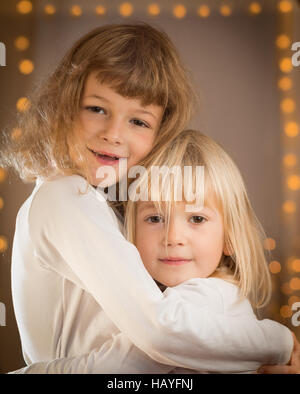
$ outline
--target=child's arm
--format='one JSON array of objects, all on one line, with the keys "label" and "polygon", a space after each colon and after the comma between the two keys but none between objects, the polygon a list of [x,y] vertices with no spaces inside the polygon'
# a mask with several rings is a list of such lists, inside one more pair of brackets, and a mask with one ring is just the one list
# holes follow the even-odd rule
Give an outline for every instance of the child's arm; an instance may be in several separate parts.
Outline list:
[{"label": "child's arm", "polygon": [[56,359],[51,361],[34,363],[16,371],[10,372],[10,374],[165,374],[170,372],[175,367],[157,363],[132,344],[123,334],[119,333],[110,340],[106,341],[99,349],[95,349],[89,353],[81,356]]},{"label": "child's arm", "polygon": [[[35,246],[35,254],[43,265],[67,278],[77,277],[88,292],[92,295],[121,332],[140,349],[158,362],[197,370],[206,369],[217,360],[223,360],[231,357],[230,348],[240,349],[240,353],[259,360],[269,348],[269,363],[282,363],[289,359],[286,343],[293,340],[290,333],[285,327],[271,321],[257,321],[252,318],[245,317],[237,319],[212,312],[209,308],[199,308],[195,305],[187,304],[175,290],[166,295],[162,293],[144,267],[137,249],[123,237],[116,224],[105,200],[93,189],[86,194],[77,196],[78,185],[84,191],[86,183],[80,176],[72,176],[56,181],[43,184],[37,192],[32,203],[29,219],[31,237]],[[255,330],[261,337],[261,347],[244,347]],[[53,248],[53,256],[51,260],[51,248]],[[57,259],[58,252],[62,259]]]}]

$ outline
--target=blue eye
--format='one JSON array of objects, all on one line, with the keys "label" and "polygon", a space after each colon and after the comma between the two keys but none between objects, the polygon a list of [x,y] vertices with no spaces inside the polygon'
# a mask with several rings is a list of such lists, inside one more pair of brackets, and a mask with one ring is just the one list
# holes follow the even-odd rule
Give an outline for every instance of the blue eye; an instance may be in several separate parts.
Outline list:
[{"label": "blue eye", "polygon": [[157,215],[155,215],[148,217],[146,220],[146,222],[156,224],[156,223],[160,223],[163,222],[163,218]]},{"label": "blue eye", "polygon": [[138,119],[134,119],[131,121],[135,124],[134,125],[141,127],[144,127],[149,128],[149,126],[144,122]]},{"label": "blue eye", "polygon": [[105,114],[105,110],[101,107],[97,106],[88,106],[84,108],[87,109],[89,111],[96,113],[100,113],[100,111],[103,111]]},{"label": "blue eye", "polygon": [[192,223],[196,224],[200,224],[205,222],[207,219],[201,216],[192,216],[190,219]]}]

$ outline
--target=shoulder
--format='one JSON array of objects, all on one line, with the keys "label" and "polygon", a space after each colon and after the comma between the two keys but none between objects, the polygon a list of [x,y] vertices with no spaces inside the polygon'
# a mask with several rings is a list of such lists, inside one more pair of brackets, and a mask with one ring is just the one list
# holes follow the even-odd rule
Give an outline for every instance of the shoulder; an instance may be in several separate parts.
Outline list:
[{"label": "shoulder", "polygon": [[113,216],[107,203],[103,196],[90,185],[87,182],[84,178],[78,175],[73,175],[69,176],[61,176],[52,180],[38,181],[34,195],[29,208],[29,223],[32,230],[36,229],[38,232],[43,226],[44,230],[48,226],[52,227],[62,225],[66,228],[72,223],[77,227],[87,221],[97,223],[110,223],[115,224],[116,220]]},{"label": "shoulder", "polygon": [[[188,302],[193,303],[200,307],[207,307],[218,312],[222,313],[224,309],[223,302],[223,296],[215,282],[208,278],[192,278],[170,289],[179,293],[182,299]],[[169,287],[166,291],[170,291]]]}]

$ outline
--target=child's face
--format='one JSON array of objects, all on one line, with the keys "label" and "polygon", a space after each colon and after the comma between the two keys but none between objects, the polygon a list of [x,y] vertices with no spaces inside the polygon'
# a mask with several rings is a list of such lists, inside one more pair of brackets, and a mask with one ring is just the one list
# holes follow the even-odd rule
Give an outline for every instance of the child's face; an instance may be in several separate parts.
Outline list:
[{"label": "child's face", "polygon": [[177,203],[173,205],[171,213],[168,240],[165,236],[165,215],[160,215],[154,205],[150,202],[139,202],[137,207],[136,226],[136,245],[145,266],[152,277],[159,282],[169,287],[177,285],[189,279],[198,277],[203,278],[210,276],[218,266],[224,250],[224,234],[223,221],[221,216],[217,209],[205,207],[200,211],[195,213],[185,212],[186,202]]},{"label": "child's face", "polygon": [[[119,170],[119,163],[123,158],[127,158],[127,169],[135,165],[147,155],[151,150],[153,146],[156,134],[160,125],[163,113],[162,107],[154,105],[143,107],[138,99],[127,98],[120,95],[107,85],[98,82],[94,73],[91,73],[86,81],[81,104],[81,109],[75,125],[74,133],[79,143],[80,150],[87,160],[89,175],[92,177],[94,185],[99,185],[101,179],[96,177],[96,173],[99,167],[108,166],[114,169],[116,174],[116,182],[124,175],[124,171],[120,175]],[[70,145],[71,159],[80,166],[80,162],[74,149]],[[118,156],[118,160],[107,156]],[[99,156],[95,152],[104,154]],[[101,186],[109,186],[109,183]]]}]

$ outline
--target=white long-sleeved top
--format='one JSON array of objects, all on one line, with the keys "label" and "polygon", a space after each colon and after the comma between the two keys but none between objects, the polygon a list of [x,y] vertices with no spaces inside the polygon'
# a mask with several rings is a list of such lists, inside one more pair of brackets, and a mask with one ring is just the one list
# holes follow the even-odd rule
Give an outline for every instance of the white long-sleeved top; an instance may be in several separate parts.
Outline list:
[{"label": "white long-sleeved top", "polygon": [[189,286],[183,294],[175,286],[162,294],[144,267],[137,249],[123,237],[116,217],[100,192],[89,185],[85,194],[86,180],[78,175],[56,177],[53,181],[38,181],[31,195],[20,208],[17,218],[12,257],[12,292],[16,318],[21,338],[23,352],[26,363],[45,362],[65,357],[69,358],[64,367],[83,372],[114,373],[141,373],[140,359],[147,360],[145,373],[165,373],[176,367],[207,371],[239,372],[255,370],[260,364],[284,364],[289,360],[293,345],[292,335],[287,328],[271,320],[257,320],[252,313],[236,315],[234,311],[225,314],[219,309],[212,309],[209,300],[212,294],[201,298],[201,292],[194,292],[193,297],[186,298],[195,286]]}]

